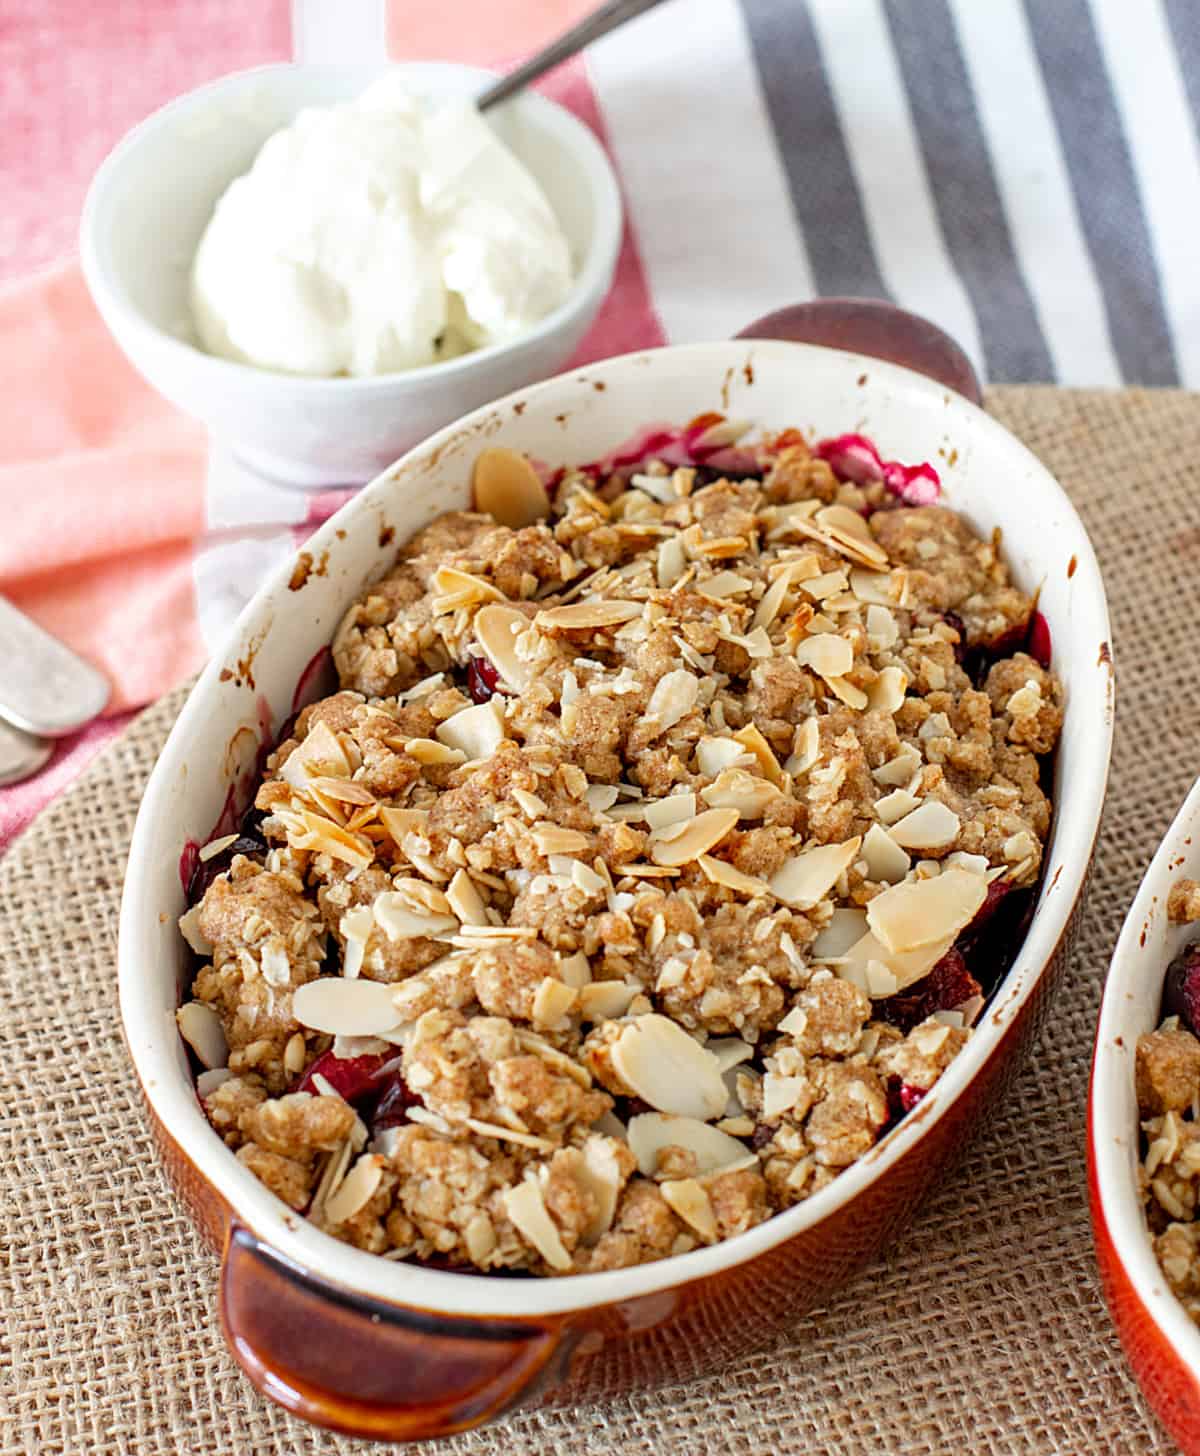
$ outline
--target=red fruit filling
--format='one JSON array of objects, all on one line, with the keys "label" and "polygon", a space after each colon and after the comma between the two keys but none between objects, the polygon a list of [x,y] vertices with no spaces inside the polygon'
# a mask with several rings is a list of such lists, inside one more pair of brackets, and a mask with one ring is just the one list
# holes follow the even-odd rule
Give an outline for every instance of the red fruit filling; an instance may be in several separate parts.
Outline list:
[{"label": "red fruit filling", "polygon": [[350,1058],[336,1058],[332,1051],[325,1052],[310,1065],[292,1090],[316,1093],[315,1077],[320,1074],[347,1101],[352,1103],[379,1093],[398,1070],[401,1058],[398,1050],[390,1049],[386,1052]]},{"label": "red fruit filling", "polygon": [[1162,1009],[1163,1017],[1178,1016],[1183,1024],[1195,1035],[1200,1027],[1200,942],[1184,948],[1170,964],[1165,978]]},{"label": "red fruit filling", "polygon": [[472,657],[468,665],[466,679],[467,691],[476,704],[486,703],[498,690],[499,674],[491,661],[485,657]]},{"label": "red fruit filling", "polygon": [[838,479],[859,484],[882,482],[887,490],[905,505],[918,506],[935,504],[940,495],[940,478],[934,467],[927,462],[911,466],[895,461],[884,461],[872,440],[860,434],[847,434],[821,441],[815,447],[813,454],[829,463]]},{"label": "red fruit filling", "polygon": [[898,1121],[915,1107],[926,1096],[926,1090],[903,1082],[896,1076],[892,1076],[888,1080],[886,1089],[889,1107],[890,1119],[893,1124]]},{"label": "red fruit filling", "polygon": [[875,1003],[873,1013],[876,1019],[890,1023],[906,1034],[936,1011],[951,1010],[982,994],[982,988],[969,971],[962,953],[956,947],[948,951],[926,976],[903,991]]}]

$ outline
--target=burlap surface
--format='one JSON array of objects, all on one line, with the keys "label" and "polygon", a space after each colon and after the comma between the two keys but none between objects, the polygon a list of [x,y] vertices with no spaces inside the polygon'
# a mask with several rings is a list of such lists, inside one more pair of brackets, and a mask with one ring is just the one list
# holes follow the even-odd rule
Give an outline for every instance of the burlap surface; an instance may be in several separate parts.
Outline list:
[{"label": "burlap surface", "polygon": [[[568,1412],[529,1412],[438,1446],[439,1453],[853,1453],[1156,1453],[1170,1450],[1126,1372],[1096,1284],[1085,1199],[1085,1096],[1094,1018],[1111,947],[1143,866],[1199,766],[1200,673],[1191,652],[1200,597],[1192,577],[1200,560],[1200,396],[1010,388],[994,390],[989,406],[1044,459],[1075,498],[1101,557],[1114,619],[1121,709],[1104,835],[1079,950],[1048,1029],[1013,1098],[978,1139],[956,1178],[931,1199],[900,1245],[820,1312],[798,1321],[791,1337],[707,1380]],[[141,788],[182,699],[178,692],[145,713],[0,863],[0,1453],[117,1455],[366,1452],[369,1447],[313,1431],[254,1394],[221,1341],[214,1305],[215,1265],[160,1176],[121,1041],[115,995],[115,937],[123,863]]]}]

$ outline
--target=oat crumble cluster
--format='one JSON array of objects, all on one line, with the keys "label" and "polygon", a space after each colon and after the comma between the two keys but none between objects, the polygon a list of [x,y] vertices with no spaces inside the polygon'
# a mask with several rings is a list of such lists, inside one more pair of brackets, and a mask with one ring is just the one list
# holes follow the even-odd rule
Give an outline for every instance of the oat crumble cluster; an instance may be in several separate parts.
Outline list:
[{"label": "oat crumble cluster", "polygon": [[[1135,1063],[1136,1090],[1142,1135],[1141,1189],[1156,1256],[1169,1285],[1192,1320],[1200,1326],[1200,1041],[1200,944],[1186,946],[1169,966],[1164,988],[1161,1023],[1156,1031],[1139,1037]],[[1173,886],[1168,899],[1168,916],[1176,924],[1200,922],[1200,883],[1184,878]]]},{"label": "oat crumble cluster", "polygon": [[901,507],[882,485],[844,482],[793,431],[766,443],[735,477],[648,460],[637,470],[566,469],[548,490],[523,456],[488,449],[475,468],[476,513],[448,513],[410,540],[393,571],[351,606],[332,645],[341,690],[303,710],[273,754],[241,836],[205,846],[183,932],[203,961],[178,1021],[202,1067],[197,1089],[213,1127],[265,1185],[321,1229],[366,1251],[445,1267],[558,1275],[631,1266],[731,1237],[819,1191],[870,1148],[942,1076],[1003,969],[989,930],[1036,885],[1051,813],[1042,771],[1062,727],[1062,693],[1056,678],[1022,649],[1034,604],[1013,586],[997,548],[943,506]]}]

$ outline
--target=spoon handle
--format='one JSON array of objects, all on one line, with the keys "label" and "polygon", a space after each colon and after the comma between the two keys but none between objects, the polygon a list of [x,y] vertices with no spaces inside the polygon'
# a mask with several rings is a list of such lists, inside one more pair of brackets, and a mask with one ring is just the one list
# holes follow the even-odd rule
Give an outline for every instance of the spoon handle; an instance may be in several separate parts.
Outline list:
[{"label": "spoon handle", "polygon": [[506,99],[601,37],[658,4],[662,0],[609,0],[517,68],[484,90],[476,101],[481,112]]}]

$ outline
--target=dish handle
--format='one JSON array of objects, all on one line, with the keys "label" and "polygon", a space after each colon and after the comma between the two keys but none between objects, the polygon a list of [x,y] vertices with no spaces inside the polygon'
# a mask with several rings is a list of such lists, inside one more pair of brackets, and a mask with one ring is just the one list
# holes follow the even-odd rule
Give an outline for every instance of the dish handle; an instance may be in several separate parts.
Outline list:
[{"label": "dish handle", "polygon": [[370,1299],[342,1291],[296,1268],[235,1222],[229,1233],[222,1262],[220,1300],[222,1325],[232,1353],[257,1389],[290,1411],[319,1425],[357,1436],[396,1441],[421,1440],[454,1434],[494,1417],[558,1381],[575,1337],[555,1324],[453,1317]]},{"label": "dish handle", "polygon": [[754,320],[734,337],[741,339],[770,339],[813,344],[863,354],[913,370],[958,393],[976,405],[982,405],[982,391],[976,371],[964,350],[947,334],[932,322],[883,300],[864,298],[825,298],[783,307]]}]

